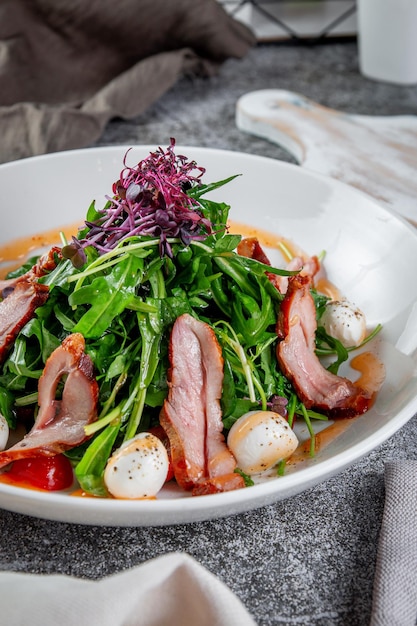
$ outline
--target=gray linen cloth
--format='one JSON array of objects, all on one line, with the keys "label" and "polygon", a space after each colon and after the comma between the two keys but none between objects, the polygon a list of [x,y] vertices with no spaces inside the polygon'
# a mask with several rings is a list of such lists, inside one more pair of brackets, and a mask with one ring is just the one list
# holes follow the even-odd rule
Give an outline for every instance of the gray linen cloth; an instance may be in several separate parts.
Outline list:
[{"label": "gray linen cloth", "polygon": [[385,505],[379,539],[374,584],[371,626],[415,626],[417,616],[417,460],[387,462],[385,470]]},{"label": "gray linen cloth", "polygon": [[231,17],[216,0],[79,0],[0,0],[0,163],[29,156],[90,145],[99,138],[107,122],[114,117],[130,119],[142,113],[180,78],[186,75],[209,77],[216,73],[220,65],[229,58],[242,58],[256,42],[254,35],[242,24]]},{"label": "gray linen cloth", "polygon": [[61,575],[36,575],[17,573],[0,573],[1,623],[10,626],[87,626],[95,625],[106,626],[236,626],[255,626],[255,622],[243,605],[230,589],[189,555],[178,553],[172,553],[154,559],[134,568],[105,578],[99,581],[83,580]]}]

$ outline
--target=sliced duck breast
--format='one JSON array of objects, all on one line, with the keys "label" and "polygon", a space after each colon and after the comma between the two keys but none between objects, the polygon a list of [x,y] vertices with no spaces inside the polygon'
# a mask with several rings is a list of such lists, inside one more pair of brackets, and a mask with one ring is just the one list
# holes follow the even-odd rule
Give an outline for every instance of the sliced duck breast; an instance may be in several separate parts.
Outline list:
[{"label": "sliced duck breast", "polygon": [[0,364],[4,361],[19,332],[34,315],[36,309],[45,303],[49,295],[49,287],[38,283],[38,279],[54,269],[61,252],[60,248],[52,247],[49,251],[40,257],[35,265],[25,274],[16,278],[0,280],[0,328]]},{"label": "sliced duck breast", "polygon": [[[18,459],[39,456],[51,456],[81,444],[87,439],[83,428],[97,418],[98,385],[93,372],[93,364],[89,356],[84,352],[85,344],[83,336],[77,332],[68,336],[58,348],[48,358],[42,375],[39,380],[38,393],[39,412],[33,428],[22,440],[12,447],[0,453],[0,468]],[[63,380],[64,384],[61,398],[56,398],[58,384]]]},{"label": "sliced duck breast", "polygon": [[281,305],[277,325],[277,332],[279,339],[277,350],[277,358],[284,375],[291,381],[298,396],[307,408],[311,408],[333,417],[352,417],[366,412],[370,406],[373,395],[353,383],[349,379],[332,374],[322,365],[315,352],[315,334],[317,326],[315,305],[310,292],[311,277],[297,275],[290,278],[286,295]]},{"label": "sliced duck breast", "polygon": [[5,299],[0,302],[0,364],[4,361],[17,336],[21,330],[34,315],[36,309],[45,303],[49,295],[49,287],[26,279],[17,282],[10,294]]},{"label": "sliced duck breast", "polygon": [[179,485],[185,489],[208,493],[239,488],[245,486],[242,477],[233,473],[236,467],[236,462],[224,440],[220,402],[223,380],[223,360],[220,347],[213,331],[208,325],[185,313],[177,319],[173,327],[170,340],[170,353],[169,392],[160,415],[160,421],[170,441],[172,460],[175,477]]},{"label": "sliced duck breast", "polygon": [[61,249],[55,245],[49,251],[42,255],[29,271],[22,275],[14,278],[4,279],[0,279],[0,298],[6,298],[20,281],[25,281],[36,282],[37,279],[52,271],[57,266],[57,259],[61,258]]},{"label": "sliced duck breast", "polygon": [[[309,276],[312,278],[321,270],[321,266],[317,256],[308,257],[299,255],[295,256],[289,261],[284,269],[287,271],[296,271],[303,275]],[[242,256],[256,260],[266,265],[271,265],[270,261],[256,237],[250,237],[242,239],[237,248],[237,252]],[[288,287],[288,276],[281,276],[267,271],[266,274],[272,283],[281,294],[285,294]]]}]

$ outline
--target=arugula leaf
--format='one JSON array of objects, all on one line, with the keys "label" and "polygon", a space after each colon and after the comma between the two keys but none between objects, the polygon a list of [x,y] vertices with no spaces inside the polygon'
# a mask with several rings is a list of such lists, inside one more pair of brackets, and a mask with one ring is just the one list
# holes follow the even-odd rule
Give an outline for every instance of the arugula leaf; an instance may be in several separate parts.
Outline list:
[{"label": "arugula leaf", "polygon": [[226,235],[221,238],[215,241],[214,250],[215,254],[220,254],[226,252],[233,252],[236,248],[240,242],[242,238],[240,235]]},{"label": "arugula leaf", "polygon": [[191,197],[197,199],[201,201],[203,195],[221,187],[227,184],[241,175],[237,174],[213,183],[203,184],[196,185],[190,188],[187,193]]},{"label": "arugula leaf", "polygon": [[35,317],[30,320],[21,331],[21,335],[28,338],[35,336],[39,343],[40,353],[43,363],[45,363],[47,359],[60,344],[60,340],[47,329],[43,320]]},{"label": "arugula leaf", "polygon": [[127,426],[124,440],[126,441],[132,438],[136,433],[140,423],[144,407],[147,390],[157,369],[159,358],[159,350],[162,334],[161,317],[155,314],[138,314],[138,324],[142,339],[142,346],[139,375],[135,387],[135,397],[133,409]]},{"label": "arugula leaf", "polygon": [[267,295],[264,289],[260,285],[260,290],[261,298],[255,299],[249,296],[236,289],[232,289],[234,297],[233,304],[232,325],[244,338],[248,347],[255,345],[260,341],[268,329],[274,330],[276,322],[276,312],[272,301]]},{"label": "arugula leaf", "polygon": [[348,359],[348,351],[339,340],[329,335],[322,326],[318,326],[316,332],[316,342],[319,349],[324,344],[330,347],[331,350],[336,354],[337,358],[327,369],[332,373],[337,375],[340,365]]},{"label": "arugula leaf", "polygon": [[36,369],[36,366],[41,365],[39,351],[27,350],[27,343],[25,337],[20,334],[16,339],[11,353],[7,361],[7,366],[10,372],[16,375],[18,377],[10,387],[17,385],[19,388],[20,384],[25,384],[24,378],[28,378],[39,379],[43,370],[42,368]]},{"label": "arugula leaf", "polygon": [[72,332],[80,332],[86,338],[99,338],[109,327],[113,319],[121,314],[135,295],[135,291],[138,280],[138,273],[143,267],[143,259],[130,255],[113,268],[112,273],[92,279],[91,284],[82,286],[70,295],[69,302],[72,307],[84,304],[92,305],[74,327]]},{"label": "arugula leaf", "polygon": [[14,429],[16,426],[16,417],[13,411],[14,399],[14,395],[7,389],[0,385],[0,413],[6,420],[10,428]]},{"label": "arugula leaf", "polygon": [[58,287],[66,293],[69,293],[68,278],[74,275],[76,271],[70,260],[62,260],[53,270],[44,276],[39,279],[39,283],[45,284],[49,286],[51,290]]},{"label": "arugula leaf", "polygon": [[16,278],[21,276],[27,272],[35,265],[39,258],[39,255],[33,256],[28,259],[19,267],[15,269],[8,272],[7,275],[7,279],[11,279]]},{"label": "arugula leaf", "polygon": [[103,475],[108,459],[111,454],[113,447],[119,432],[121,423],[119,419],[108,425],[106,429],[96,436],[89,445],[81,460],[75,468],[75,474],[80,485],[83,490],[92,495],[103,497],[107,496],[107,491],[104,484]]}]

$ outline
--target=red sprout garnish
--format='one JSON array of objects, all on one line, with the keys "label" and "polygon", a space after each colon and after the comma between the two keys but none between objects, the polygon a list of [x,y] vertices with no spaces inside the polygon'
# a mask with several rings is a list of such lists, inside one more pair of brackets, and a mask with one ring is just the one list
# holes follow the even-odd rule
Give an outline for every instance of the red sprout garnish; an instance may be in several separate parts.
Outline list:
[{"label": "red sprout garnish", "polygon": [[87,260],[86,254],[80,241],[74,237],[72,237],[72,243],[64,246],[61,251],[63,258],[72,260],[71,262],[75,268],[80,269],[83,267]]},{"label": "red sprout garnish", "polygon": [[175,140],[171,139],[170,144],[166,150],[159,148],[132,168],[126,164],[127,153],[123,161],[124,166],[119,179],[113,185],[113,197],[108,199],[106,207],[99,213],[103,215],[93,222],[86,221],[89,230],[84,239],[75,240],[66,247],[65,257],[74,259],[80,265],[84,248],[92,245],[101,255],[115,248],[121,241],[133,236],[147,236],[159,238],[159,255],[172,257],[172,250],[167,238],[179,238],[184,245],[188,245],[193,240],[202,240],[212,233],[212,223],[204,216],[198,201],[187,194],[187,190],[199,184],[205,169],[183,156],[174,154]]},{"label": "red sprout garnish", "polygon": [[269,409],[285,418],[287,417],[287,409],[288,401],[285,397],[275,394],[270,397],[270,398],[267,404]]}]

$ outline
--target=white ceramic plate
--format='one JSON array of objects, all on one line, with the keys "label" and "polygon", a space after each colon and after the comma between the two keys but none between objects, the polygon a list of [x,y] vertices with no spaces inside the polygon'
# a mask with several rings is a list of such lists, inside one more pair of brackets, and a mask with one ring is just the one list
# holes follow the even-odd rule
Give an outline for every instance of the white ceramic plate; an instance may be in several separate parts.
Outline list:
[{"label": "white ceramic plate", "polygon": [[[155,501],[125,501],[72,497],[67,494],[46,493],[0,484],[0,506],[8,510],[59,521],[100,525],[143,526],[191,522],[229,515],[259,507],[296,494],[332,476],[363,456],[389,437],[417,412],[417,384],[415,363],[417,342],[417,281],[409,280],[413,268],[417,267],[417,230],[379,205],[367,196],[343,184],[292,165],[270,159],[238,153],[199,148],[177,147],[175,152],[185,154],[207,169],[205,180],[211,182],[237,173],[243,175],[217,192],[212,197],[231,203],[231,219],[288,237],[312,255],[326,249],[326,266],[330,280],[365,312],[370,328],[380,322],[385,326],[376,345],[387,369],[387,378],[374,407],[312,458],[304,461],[280,478],[274,478],[250,488],[232,492],[198,497],[188,497],[170,488]],[[100,206],[120,172],[127,147],[121,146],[67,152],[14,162],[0,167],[0,196],[1,216],[0,243],[82,220],[92,199]],[[128,161],[133,164],[150,153],[156,146],[137,146],[130,152]]]}]

